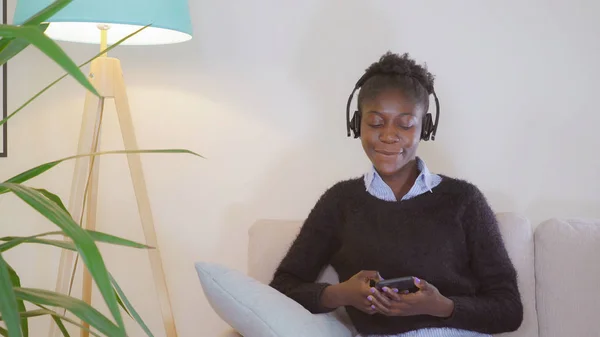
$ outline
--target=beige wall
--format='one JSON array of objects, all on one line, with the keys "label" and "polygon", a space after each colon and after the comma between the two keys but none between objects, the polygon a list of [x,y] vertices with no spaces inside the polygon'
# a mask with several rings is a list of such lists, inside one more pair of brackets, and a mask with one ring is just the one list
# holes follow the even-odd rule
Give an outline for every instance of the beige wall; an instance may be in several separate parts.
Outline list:
[{"label": "beige wall", "polygon": [[[595,130],[600,121],[597,104],[600,49],[599,3],[594,1],[322,1],[190,1],[196,35],[192,42],[171,46],[122,48],[112,54],[122,59],[140,145],[146,148],[184,147],[204,154],[206,161],[188,156],[146,155],[143,161],[180,336],[214,336],[226,326],[211,310],[202,293],[192,263],[203,259],[245,270],[246,230],[256,218],[303,218],[324,189],[340,179],[356,176],[368,168],[358,141],[345,138],[344,111],[346,98],[362,70],[387,50],[409,52],[435,72],[442,111],[438,141],[421,145],[420,154],[435,172],[472,180],[486,193],[495,210],[523,212],[535,223],[552,216],[600,217],[599,138]],[[10,158],[0,160],[0,180],[36,165],[75,153],[84,91],[70,79],[55,87],[10,123]],[[99,230],[137,240],[143,240],[124,156],[102,158]],[[107,263],[151,327],[162,337],[160,318],[145,252],[103,246]],[[10,64],[10,108],[14,108],[62,72],[34,49],[29,49]],[[8,257],[21,274],[26,286],[54,288],[59,252],[54,248],[26,247],[13,251]],[[0,236],[30,234],[54,228],[12,196],[1,196]],[[72,163],[68,163],[31,182],[68,198]],[[102,149],[122,148],[113,108],[107,111]],[[62,44],[78,62],[96,53],[95,46]],[[38,318],[31,335],[43,336],[48,322]],[[143,335],[132,325],[131,336]]]}]

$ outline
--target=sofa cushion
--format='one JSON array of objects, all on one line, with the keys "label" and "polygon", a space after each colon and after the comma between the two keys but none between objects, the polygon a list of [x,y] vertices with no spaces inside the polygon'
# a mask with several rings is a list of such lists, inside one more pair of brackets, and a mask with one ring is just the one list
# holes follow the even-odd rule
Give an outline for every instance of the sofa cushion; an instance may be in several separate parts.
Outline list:
[{"label": "sofa cushion", "polygon": [[598,288],[600,284],[600,220],[552,219],[539,225],[535,232],[536,284],[538,317],[540,325],[540,336],[547,337],[562,337],[567,336],[590,337],[597,337],[600,330],[600,292]]},{"label": "sofa cushion", "polygon": [[218,264],[199,262],[195,265],[203,290],[211,306],[219,316],[241,334],[246,337],[351,337],[353,332],[338,320],[332,313],[322,314],[312,314],[296,302],[267,285],[247,276],[240,272]]},{"label": "sofa cushion", "polygon": [[535,294],[534,249],[533,232],[532,227],[528,219],[515,213],[498,213],[497,216],[501,233],[510,258],[517,271],[518,284],[524,309],[523,317],[523,321],[520,327],[516,332],[501,334],[498,336],[523,337],[527,337],[538,336],[538,325]]}]

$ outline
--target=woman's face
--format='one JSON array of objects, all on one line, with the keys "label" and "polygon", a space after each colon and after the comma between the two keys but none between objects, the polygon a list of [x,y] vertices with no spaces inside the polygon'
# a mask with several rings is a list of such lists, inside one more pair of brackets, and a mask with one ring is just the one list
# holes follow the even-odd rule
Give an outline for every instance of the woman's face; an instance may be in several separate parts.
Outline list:
[{"label": "woman's face", "polygon": [[397,173],[409,162],[415,159],[421,133],[423,115],[424,111],[421,105],[416,105],[412,100],[408,98],[398,89],[390,89],[382,92],[375,98],[362,102],[361,141],[365,152],[380,175],[385,176],[391,176]]}]

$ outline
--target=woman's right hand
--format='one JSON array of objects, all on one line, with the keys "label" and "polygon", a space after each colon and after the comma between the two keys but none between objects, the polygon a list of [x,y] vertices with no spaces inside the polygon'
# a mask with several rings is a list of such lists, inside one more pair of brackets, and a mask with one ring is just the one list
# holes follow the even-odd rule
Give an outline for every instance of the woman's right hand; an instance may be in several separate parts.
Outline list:
[{"label": "woman's right hand", "polygon": [[[387,298],[378,292],[375,288],[371,288],[369,284],[369,279],[380,280],[379,274],[375,271],[361,271],[346,281],[326,288],[323,295],[323,304],[328,307],[335,308],[342,306],[351,306],[368,314],[373,314],[377,313],[378,301],[387,301]],[[389,303],[380,303],[386,305]]]}]

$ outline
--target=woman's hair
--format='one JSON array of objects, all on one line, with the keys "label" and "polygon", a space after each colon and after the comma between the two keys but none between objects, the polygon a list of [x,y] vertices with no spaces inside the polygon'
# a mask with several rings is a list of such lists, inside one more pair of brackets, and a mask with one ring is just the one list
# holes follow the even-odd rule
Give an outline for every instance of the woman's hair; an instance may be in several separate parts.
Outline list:
[{"label": "woman's hair", "polygon": [[427,69],[426,65],[419,65],[405,53],[401,56],[388,51],[376,62],[369,66],[366,70],[366,74],[373,74],[362,86],[358,96],[358,106],[360,111],[362,103],[366,100],[375,99],[378,94],[387,89],[399,89],[417,104],[422,104],[426,113],[429,107],[429,95],[433,93],[434,77]]}]

